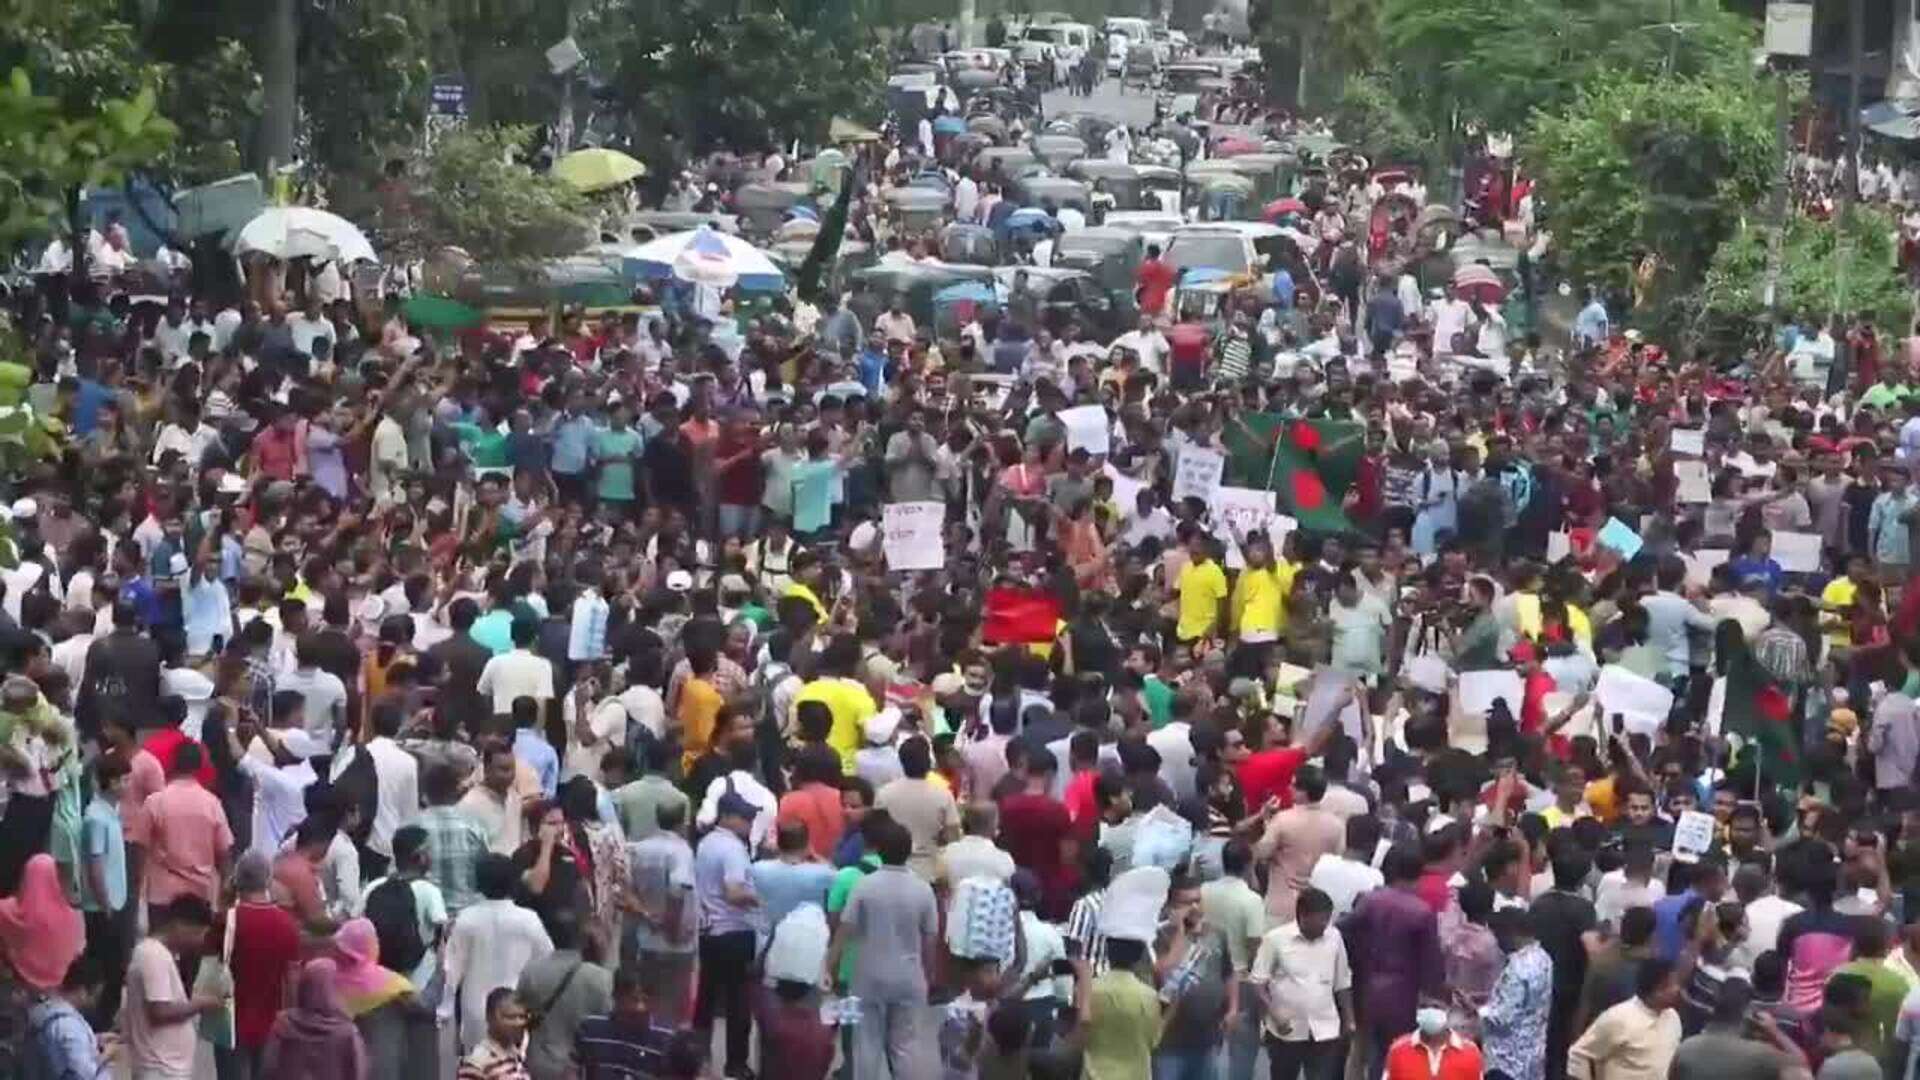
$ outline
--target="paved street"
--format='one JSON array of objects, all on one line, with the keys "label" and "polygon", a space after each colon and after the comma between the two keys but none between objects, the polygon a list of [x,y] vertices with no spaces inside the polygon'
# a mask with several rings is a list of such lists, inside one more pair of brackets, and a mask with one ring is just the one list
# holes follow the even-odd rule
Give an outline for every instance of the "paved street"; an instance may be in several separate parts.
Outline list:
[{"label": "paved street", "polygon": [[1116,78],[1109,78],[1102,82],[1090,97],[1081,97],[1060,89],[1043,95],[1043,106],[1048,117],[1070,112],[1090,112],[1107,118],[1123,121],[1133,127],[1144,126],[1153,120],[1154,95],[1136,90],[1121,93],[1121,82]]}]

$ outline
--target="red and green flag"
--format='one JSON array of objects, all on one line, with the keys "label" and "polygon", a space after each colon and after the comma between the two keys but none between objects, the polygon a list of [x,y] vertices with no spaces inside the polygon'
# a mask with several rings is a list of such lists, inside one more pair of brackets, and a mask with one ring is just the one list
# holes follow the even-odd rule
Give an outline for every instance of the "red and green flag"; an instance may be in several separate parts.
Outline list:
[{"label": "red and green flag", "polygon": [[1364,447],[1364,426],[1353,422],[1293,418],[1274,413],[1242,414],[1228,420],[1225,439],[1228,456],[1223,485],[1275,491],[1280,508],[1298,521],[1303,530],[1343,534],[1354,530],[1341,505],[1355,481]]}]

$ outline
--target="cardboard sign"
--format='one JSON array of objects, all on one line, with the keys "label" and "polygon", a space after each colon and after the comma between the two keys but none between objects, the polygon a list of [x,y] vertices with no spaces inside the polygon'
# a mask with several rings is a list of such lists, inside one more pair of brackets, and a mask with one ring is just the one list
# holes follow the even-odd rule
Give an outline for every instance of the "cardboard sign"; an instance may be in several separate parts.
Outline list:
[{"label": "cardboard sign", "polygon": [[1286,535],[1297,528],[1297,519],[1275,512],[1276,497],[1274,492],[1246,488],[1222,487],[1217,489],[1210,505],[1210,512],[1215,534],[1225,546],[1225,565],[1232,569],[1242,569],[1247,563],[1234,534],[1249,535],[1262,530],[1267,533],[1276,553],[1281,549]]},{"label": "cardboard sign", "polygon": [[1706,853],[1711,847],[1714,839],[1715,821],[1710,814],[1697,811],[1684,811],[1675,824],[1672,848],[1675,856],[1683,861],[1691,861]]},{"label": "cardboard sign", "polygon": [[1705,461],[1684,460],[1673,463],[1677,484],[1676,500],[1685,503],[1706,503],[1711,501],[1711,485],[1708,467]]},{"label": "cardboard sign", "polygon": [[1821,567],[1822,537],[1818,534],[1781,531],[1772,533],[1772,556],[1786,572],[1817,573]]},{"label": "cardboard sign", "polygon": [[1110,424],[1105,408],[1099,405],[1086,405],[1060,411],[1055,414],[1066,428],[1066,442],[1069,450],[1085,449],[1092,455],[1107,455],[1110,451]]},{"label": "cardboard sign", "polygon": [[896,571],[935,570],[945,567],[943,531],[946,507],[942,502],[925,501],[886,504],[883,510],[883,549],[889,569]]},{"label": "cardboard sign", "polygon": [[1109,478],[1113,485],[1113,501],[1118,508],[1122,520],[1130,521],[1137,516],[1138,494],[1146,485],[1123,474],[1110,463],[1104,465],[1103,474]]},{"label": "cardboard sign", "polygon": [[1519,673],[1509,670],[1482,670],[1459,673],[1458,680],[1460,707],[1463,712],[1476,715],[1485,715],[1497,700],[1505,700],[1511,717],[1518,721],[1524,698],[1524,685]]},{"label": "cardboard sign", "polygon": [[1187,447],[1180,451],[1172,489],[1172,497],[1176,502],[1188,497],[1195,497],[1210,505],[1216,490],[1220,488],[1226,462],[1226,456],[1220,452],[1197,447]]},{"label": "cardboard sign", "polygon": [[1566,531],[1557,531],[1548,535],[1546,547],[1546,558],[1549,564],[1560,562],[1572,553],[1571,537]]},{"label": "cardboard sign", "polygon": [[1621,715],[1625,732],[1645,734],[1651,737],[1668,718],[1673,706],[1673,693],[1658,683],[1636,674],[1621,666],[1611,664],[1602,668],[1592,695],[1599,707],[1601,722],[1610,728],[1612,717]]},{"label": "cardboard sign", "polygon": [[1607,547],[1618,553],[1623,560],[1629,561],[1643,548],[1643,541],[1638,533],[1630,526],[1616,517],[1609,519],[1596,538],[1596,544]]},{"label": "cardboard sign", "polygon": [[1709,584],[1713,570],[1729,561],[1731,551],[1720,549],[1704,549],[1683,558],[1687,568],[1686,580],[1687,584],[1705,587]]},{"label": "cardboard sign", "polygon": [[1696,429],[1673,429],[1670,435],[1670,449],[1677,454],[1687,454],[1702,458],[1705,454],[1705,431]]}]

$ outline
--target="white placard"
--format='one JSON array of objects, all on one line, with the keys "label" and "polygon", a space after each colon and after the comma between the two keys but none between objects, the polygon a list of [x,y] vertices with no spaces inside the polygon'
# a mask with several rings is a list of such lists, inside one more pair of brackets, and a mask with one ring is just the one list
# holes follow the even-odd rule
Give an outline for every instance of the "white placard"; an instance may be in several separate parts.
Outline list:
[{"label": "white placard", "polygon": [[1715,821],[1711,814],[1697,811],[1684,811],[1675,824],[1672,847],[1674,855],[1684,861],[1691,861],[1706,853],[1712,846],[1715,830]]},{"label": "white placard", "polygon": [[1214,533],[1226,548],[1225,565],[1233,570],[1245,567],[1245,558],[1235,537],[1236,532],[1243,535],[1265,528],[1274,513],[1275,495],[1272,491],[1220,486],[1214,493],[1209,507]]},{"label": "white placard", "polygon": [[1705,549],[1683,557],[1687,569],[1686,580],[1687,584],[1705,587],[1709,584],[1713,570],[1729,561],[1731,551],[1720,549]]},{"label": "white placard", "polygon": [[1705,457],[1705,431],[1696,429],[1673,429],[1670,434],[1670,448],[1674,453]]},{"label": "white placard", "polygon": [[1172,490],[1172,498],[1177,502],[1188,497],[1194,497],[1211,504],[1214,493],[1220,486],[1226,462],[1224,453],[1197,447],[1187,447],[1180,450]]},{"label": "white placard", "polygon": [[1622,716],[1624,731],[1652,736],[1667,719],[1672,710],[1673,694],[1666,688],[1619,665],[1610,664],[1602,668],[1593,692],[1593,698],[1598,703],[1601,722],[1609,727],[1615,715]]},{"label": "white placard", "polygon": [[1711,501],[1711,485],[1709,471],[1706,461],[1682,460],[1674,462],[1674,469],[1677,482],[1676,500],[1683,503],[1706,503]]},{"label": "white placard", "polygon": [[1496,700],[1506,699],[1510,715],[1518,722],[1524,699],[1524,685],[1519,673],[1509,670],[1498,669],[1462,672],[1458,678],[1460,708],[1463,713],[1482,716],[1489,711]]},{"label": "white placard", "polygon": [[942,502],[923,501],[885,504],[883,512],[883,548],[889,569],[894,571],[935,570],[945,567],[943,531],[946,507]]},{"label": "white placard", "polygon": [[1137,515],[1138,493],[1148,485],[1124,475],[1109,462],[1103,469],[1103,474],[1109,478],[1113,485],[1113,501],[1117,506],[1122,520],[1132,521]]},{"label": "white placard", "polygon": [[1086,405],[1059,411],[1055,414],[1066,428],[1066,442],[1069,450],[1085,449],[1092,455],[1107,455],[1110,451],[1110,424],[1105,408],[1100,405]]},{"label": "white placard", "polygon": [[1571,554],[1572,549],[1570,534],[1564,531],[1557,531],[1549,534],[1546,545],[1546,559],[1550,564],[1559,562]]},{"label": "white placard", "polygon": [[1772,534],[1772,556],[1785,572],[1818,573],[1821,567],[1822,538],[1819,534],[1777,531]]}]

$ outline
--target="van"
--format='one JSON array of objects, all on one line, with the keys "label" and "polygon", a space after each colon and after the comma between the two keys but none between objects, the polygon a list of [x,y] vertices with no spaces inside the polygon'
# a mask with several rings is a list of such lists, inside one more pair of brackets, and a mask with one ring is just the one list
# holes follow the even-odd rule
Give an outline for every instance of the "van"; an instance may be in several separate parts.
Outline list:
[{"label": "van", "polygon": [[1030,24],[1025,28],[1016,46],[1020,58],[1026,62],[1038,62],[1052,55],[1060,55],[1075,63],[1092,48],[1093,29],[1084,23],[1058,22],[1044,24]]},{"label": "van", "polygon": [[1112,16],[1103,21],[1102,31],[1107,47],[1106,65],[1109,75],[1122,73],[1130,49],[1135,46],[1151,46],[1151,26],[1146,19],[1135,17]]}]

